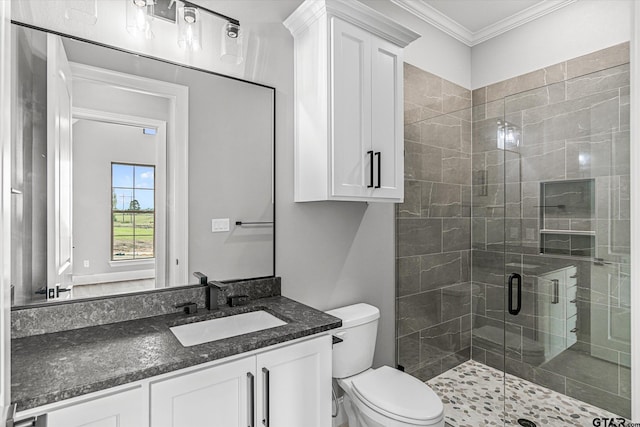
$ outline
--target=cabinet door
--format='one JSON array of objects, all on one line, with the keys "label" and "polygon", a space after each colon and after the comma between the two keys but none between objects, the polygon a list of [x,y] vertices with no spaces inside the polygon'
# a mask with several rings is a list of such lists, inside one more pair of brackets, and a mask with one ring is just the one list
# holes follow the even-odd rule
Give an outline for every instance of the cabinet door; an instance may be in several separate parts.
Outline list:
[{"label": "cabinet door", "polygon": [[268,427],[331,427],[331,336],[324,336],[312,340],[266,352],[257,356],[258,379],[257,384],[257,425]]},{"label": "cabinet door", "polygon": [[375,198],[383,198],[402,199],[404,180],[403,106],[402,49],[391,43],[376,37],[372,37],[372,134],[372,149],[375,154],[374,160]]},{"label": "cabinet door", "polygon": [[332,133],[331,138],[331,195],[341,197],[366,197],[372,190],[371,176],[372,158],[368,153],[371,149],[371,34],[355,26],[334,17],[331,20],[331,95],[330,104]]},{"label": "cabinet door", "polygon": [[246,427],[253,424],[249,422],[254,413],[253,391],[251,387],[252,378],[255,373],[255,356],[179,376],[154,383],[150,385],[151,419],[151,426],[156,427],[221,427]]},{"label": "cabinet door", "polygon": [[48,413],[47,426],[52,427],[141,427],[145,425],[143,412],[144,410],[142,388],[126,391],[81,403]]}]

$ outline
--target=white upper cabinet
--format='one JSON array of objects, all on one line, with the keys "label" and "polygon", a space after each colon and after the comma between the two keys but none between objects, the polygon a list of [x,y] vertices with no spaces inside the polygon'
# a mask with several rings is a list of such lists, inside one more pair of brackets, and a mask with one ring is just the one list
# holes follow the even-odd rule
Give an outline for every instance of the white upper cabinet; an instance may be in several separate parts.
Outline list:
[{"label": "white upper cabinet", "polygon": [[327,200],[401,202],[403,198],[404,161],[403,156],[403,70],[402,49],[420,36],[355,0],[306,0],[284,23],[294,36],[295,46],[296,123],[295,130],[295,200],[299,202]]}]

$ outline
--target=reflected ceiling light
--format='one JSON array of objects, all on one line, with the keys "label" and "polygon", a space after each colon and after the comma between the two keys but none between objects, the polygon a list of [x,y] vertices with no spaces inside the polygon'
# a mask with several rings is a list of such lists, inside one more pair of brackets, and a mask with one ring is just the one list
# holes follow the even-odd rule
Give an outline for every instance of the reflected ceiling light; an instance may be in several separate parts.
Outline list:
[{"label": "reflected ceiling light", "polygon": [[147,39],[152,39],[154,36],[151,30],[151,22],[153,19],[153,8],[156,0],[125,0],[126,4],[126,10],[127,30],[132,34],[136,36],[143,36]]},{"label": "reflected ceiling light", "polygon": [[503,121],[498,120],[497,125],[497,148],[503,150],[521,146],[520,145],[520,128],[517,126],[506,121],[502,122]]}]

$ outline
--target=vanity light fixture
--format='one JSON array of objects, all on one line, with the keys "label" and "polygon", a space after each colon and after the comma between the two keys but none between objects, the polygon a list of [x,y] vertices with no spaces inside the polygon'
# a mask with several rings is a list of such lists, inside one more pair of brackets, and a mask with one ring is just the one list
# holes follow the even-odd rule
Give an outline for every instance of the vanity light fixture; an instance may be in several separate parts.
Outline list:
[{"label": "vanity light fixture", "polygon": [[223,20],[221,50],[221,60],[226,56],[233,56],[233,62],[240,63],[242,56],[241,34],[240,23],[238,20],[185,0],[186,1],[175,1],[180,5],[178,9],[178,22],[179,30],[178,41],[179,45],[193,50],[197,50],[201,48],[201,13],[207,13]]},{"label": "vanity light fixture", "polygon": [[196,51],[201,49],[201,19],[199,10],[195,7],[189,6],[183,6],[178,9],[178,43],[181,47]]},{"label": "vanity light fixture", "polygon": [[142,35],[147,39],[151,39],[155,36],[151,30],[151,22],[153,19],[153,11],[155,0],[125,0],[126,4],[126,10],[127,30],[132,34],[136,36]]},{"label": "vanity light fixture", "polygon": [[[199,5],[187,0],[125,0],[127,5],[127,29],[134,35],[144,34],[147,39],[154,38],[151,29],[151,21],[155,15],[165,21],[178,24],[178,45],[189,50],[202,50],[202,14],[206,13],[223,20],[220,58],[225,62],[230,62],[238,64],[242,61],[242,32],[238,20]],[[159,10],[154,15],[154,6]]]},{"label": "vanity light fixture", "polygon": [[223,62],[239,64],[242,62],[243,58],[242,52],[243,42],[242,34],[240,26],[228,21],[222,30],[221,39],[220,58]]}]

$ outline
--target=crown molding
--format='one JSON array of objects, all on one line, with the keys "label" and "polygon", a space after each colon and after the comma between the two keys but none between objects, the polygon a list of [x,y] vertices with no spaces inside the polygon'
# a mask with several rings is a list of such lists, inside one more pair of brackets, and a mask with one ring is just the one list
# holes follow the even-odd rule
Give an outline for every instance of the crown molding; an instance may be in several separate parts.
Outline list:
[{"label": "crown molding", "polygon": [[471,47],[553,12],[569,5],[578,0],[565,0],[553,2],[543,1],[495,23],[475,32],[471,31],[465,27],[422,0],[391,0],[391,2],[399,6],[454,38]]},{"label": "crown molding", "polygon": [[357,0],[306,0],[282,23],[295,35],[306,29],[316,20],[325,14],[338,17],[362,28],[403,48],[418,38],[419,34],[387,17]]}]

